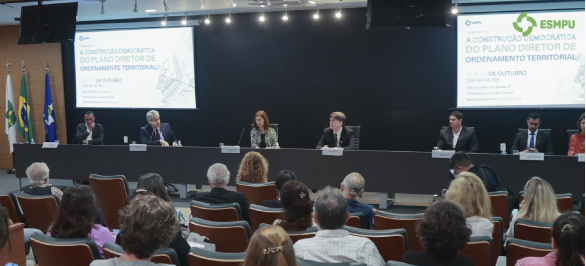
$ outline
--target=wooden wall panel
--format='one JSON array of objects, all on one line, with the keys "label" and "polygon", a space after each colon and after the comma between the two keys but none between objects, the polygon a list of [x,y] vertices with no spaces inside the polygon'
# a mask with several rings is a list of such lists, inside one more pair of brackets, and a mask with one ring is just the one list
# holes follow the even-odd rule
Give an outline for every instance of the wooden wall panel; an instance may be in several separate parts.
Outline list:
[{"label": "wooden wall panel", "polygon": [[[48,61],[50,70],[49,77],[51,85],[52,98],[55,114],[57,137],[63,145],[67,143],[65,110],[61,43],[41,44],[17,45],[17,40],[19,33],[19,26],[0,26],[0,103],[2,115],[2,126],[0,136],[0,169],[12,169],[12,156],[9,152],[8,140],[5,131],[5,121],[4,114],[5,110],[6,70],[6,62],[9,61],[11,65],[11,78],[15,105],[18,107],[21,84],[22,72],[21,61],[24,60],[26,68],[26,76],[29,93],[29,99],[33,118],[35,137],[35,143],[44,143],[45,133],[43,118],[44,112],[44,103],[45,69]],[[19,141],[23,141],[23,137],[19,135]]]}]

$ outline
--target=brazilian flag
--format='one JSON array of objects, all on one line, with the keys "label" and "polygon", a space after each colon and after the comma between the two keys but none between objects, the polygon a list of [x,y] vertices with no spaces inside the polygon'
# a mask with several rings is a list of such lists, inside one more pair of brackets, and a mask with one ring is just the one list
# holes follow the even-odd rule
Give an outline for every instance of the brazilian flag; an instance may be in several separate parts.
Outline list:
[{"label": "brazilian flag", "polygon": [[18,111],[19,111],[18,121],[17,125],[17,129],[18,133],[24,137],[26,143],[34,143],[34,137],[33,122],[30,109],[28,93],[25,73],[23,73],[21,84],[20,96],[19,107]]}]

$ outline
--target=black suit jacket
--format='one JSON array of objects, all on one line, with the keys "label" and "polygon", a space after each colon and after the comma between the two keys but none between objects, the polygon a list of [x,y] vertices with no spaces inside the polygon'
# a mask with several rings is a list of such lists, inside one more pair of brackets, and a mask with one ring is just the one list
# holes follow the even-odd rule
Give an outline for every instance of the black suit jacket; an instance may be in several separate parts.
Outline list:
[{"label": "black suit jacket", "polygon": [[[343,125],[342,130],[340,137],[340,146],[345,150],[354,150],[354,131]],[[325,127],[322,137],[317,145],[316,149],[321,149],[324,145],[328,145],[328,147],[333,148],[337,146],[334,141],[334,132],[330,127],[326,128]]]},{"label": "black suit jacket", "polygon": [[240,206],[244,220],[250,223],[248,211],[250,205],[243,193],[239,192],[229,191],[223,188],[214,188],[209,192],[196,193],[194,200],[212,204],[234,203],[238,203]]},{"label": "black suit jacket", "polygon": [[461,131],[454,150],[452,147],[453,145],[453,131],[451,127],[441,129],[436,146],[443,150],[452,150],[468,152],[478,152],[478,143],[475,130],[464,126],[463,125]]},{"label": "black suit jacket", "polygon": [[[153,133],[153,129],[150,123],[140,129],[141,133],[141,140],[142,144],[153,145],[161,145],[160,140],[156,140],[156,133]],[[169,124],[167,123],[161,123],[160,128],[163,139],[170,144],[171,146],[173,142],[179,142],[175,136]]]},{"label": "black suit jacket", "polygon": [[[88,145],[103,145],[104,131],[103,126],[100,124],[94,122],[95,124],[94,128],[92,131],[92,140],[88,141]],[[87,131],[88,127],[87,127],[86,123],[82,123],[77,126],[77,128],[75,138],[76,143],[78,144],[82,144],[82,141],[86,139],[90,133]]]},{"label": "black suit jacket", "polygon": [[[537,135],[535,139],[535,147],[538,151],[547,155],[554,155],[554,150],[552,140],[550,134],[542,130],[538,130]],[[514,150],[523,151],[528,149],[527,143],[529,136],[528,130],[523,130],[516,135],[511,151]]]}]

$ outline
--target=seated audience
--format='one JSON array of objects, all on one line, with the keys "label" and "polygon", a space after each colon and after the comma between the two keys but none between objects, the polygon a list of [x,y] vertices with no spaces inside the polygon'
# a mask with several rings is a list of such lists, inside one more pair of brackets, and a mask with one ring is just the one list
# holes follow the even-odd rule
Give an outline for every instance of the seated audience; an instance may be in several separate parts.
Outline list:
[{"label": "seated audience", "polygon": [[295,252],[293,248],[293,242],[284,230],[278,226],[269,225],[257,230],[251,239],[247,249],[245,259],[241,266],[297,266],[297,261],[295,256]]},{"label": "seated audience", "polygon": [[8,241],[9,246],[11,245],[10,241],[9,232],[9,228],[12,224],[12,222],[10,219],[8,212],[6,208],[0,205],[0,249],[4,248],[4,247]]},{"label": "seated audience", "polygon": [[35,162],[29,166],[26,170],[26,174],[29,180],[30,188],[23,191],[23,193],[34,195],[54,195],[60,198],[63,196],[63,192],[59,188],[55,187],[48,183],[49,179],[49,169],[47,165],[43,162]]},{"label": "seated audience", "polygon": [[373,242],[367,238],[352,236],[343,228],[350,216],[347,210],[347,201],[342,194],[339,189],[328,186],[321,191],[317,197],[315,203],[315,210],[313,217],[317,224],[319,230],[313,238],[299,240],[294,245],[296,257],[300,259],[325,263],[359,262],[364,263],[369,266],[384,265],[386,264]]},{"label": "seated audience", "polygon": [[240,164],[237,176],[237,181],[240,181],[252,183],[267,183],[268,166],[268,162],[261,154],[257,152],[251,151],[246,154],[243,158]]},{"label": "seated audience", "polygon": [[126,206],[120,212],[120,220],[119,218],[120,229],[121,245],[125,253],[118,258],[103,260],[95,260],[89,266],[153,266],[157,265],[162,266],[167,264],[156,264],[149,261],[158,249],[169,245],[174,236],[176,236],[179,230],[179,225],[176,220],[174,208],[172,204],[154,195],[138,195]]},{"label": "seated audience", "polygon": [[426,248],[424,252],[416,251],[407,251],[403,257],[403,262],[415,265],[426,266],[426,265],[443,266],[463,266],[474,265],[472,259],[465,255],[458,255],[459,252],[466,246],[470,239],[471,230],[467,227],[464,211],[458,204],[447,200],[443,200],[435,203],[427,209],[416,226],[416,232]]},{"label": "seated audience", "polygon": [[264,200],[261,204],[261,206],[263,206],[273,208],[281,208],[280,193],[280,191],[283,185],[290,180],[296,180],[296,177],[293,171],[287,170],[281,170],[277,175],[277,177],[275,183],[278,193],[277,199]]},{"label": "seated audience", "polygon": [[492,208],[490,198],[481,180],[475,174],[468,172],[464,172],[459,174],[457,178],[453,180],[449,188],[449,192],[446,199],[459,204],[464,209],[466,217],[466,224],[468,225],[472,232],[471,236],[492,236],[494,224],[492,222]]},{"label": "seated audience", "polygon": [[255,115],[255,119],[253,124],[253,128],[250,134],[251,136],[251,148],[262,148],[273,149],[277,147],[278,139],[276,130],[270,127],[270,123],[267,115],[265,111],[259,110]]},{"label": "seated audience", "polygon": [[[43,233],[41,230],[33,228],[23,228],[24,237],[24,241],[25,243],[29,243],[30,241],[30,239],[34,233]],[[7,221],[9,227],[13,225],[13,221],[10,219],[8,214],[6,214],[8,218]],[[7,209],[1,205],[0,206],[0,212],[2,208]],[[1,250],[1,246],[0,248]]]},{"label": "seated audience", "polygon": [[284,210],[279,219],[275,220],[273,224],[279,226],[288,231],[302,231],[310,227],[317,227],[312,217],[313,207],[310,198],[308,188],[303,183],[293,180],[286,183],[281,190],[282,196],[281,201]]},{"label": "seated audience", "polygon": [[364,192],[365,183],[364,179],[360,174],[355,172],[347,175],[341,184],[341,191],[344,196],[347,200],[348,204],[348,212],[359,212],[363,213],[365,219],[369,225],[371,230],[374,230],[374,212],[375,210],[373,206],[366,204],[359,203],[357,199],[361,197]]},{"label": "seated audience", "polygon": [[459,111],[455,111],[450,114],[449,119],[449,127],[440,130],[436,146],[437,147],[442,150],[451,150],[462,151],[471,153],[478,152],[478,142],[475,130],[471,128],[462,125],[463,118],[463,114]]},{"label": "seated audience", "polygon": [[527,257],[517,261],[516,266],[570,266],[579,265],[584,266],[585,244],[584,240],[585,236],[585,232],[584,225],[585,221],[584,216],[578,213],[572,213],[568,212],[559,216],[554,222],[552,232],[552,244],[554,251],[543,257]]},{"label": "seated audience", "polygon": [[583,113],[580,117],[577,122],[578,126],[578,133],[572,135],[570,139],[570,143],[568,152],[568,156],[577,156],[579,152],[580,153],[585,153],[585,136],[584,132],[585,128],[585,114]]},{"label": "seated audience", "polygon": [[474,165],[472,159],[465,153],[460,151],[455,153],[450,159],[449,164],[450,169],[454,171],[454,175],[457,176],[463,172],[468,172],[473,173],[481,179],[488,192],[498,191],[498,187],[500,187],[499,181],[496,175],[493,170],[489,166],[483,165],[480,166]]},{"label": "seated audience", "polygon": [[99,224],[94,224],[94,221],[98,214],[98,209],[90,187],[81,185],[76,185],[66,189],[60,202],[58,215],[56,220],[47,231],[47,235],[57,238],[92,238],[96,243],[103,256],[103,246],[105,242],[115,242],[115,238],[108,229]]},{"label": "seated audience", "polygon": [[244,194],[240,192],[230,191],[226,190],[226,187],[229,182],[230,173],[225,164],[217,163],[209,167],[207,174],[208,180],[212,190],[208,192],[197,193],[194,200],[212,204],[233,203],[239,203],[242,213],[243,219],[250,223],[248,211],[250,205]]},{"label": "seated audience", "polygon": [[552,186],[546,181],[538,177],[532,177],[526,184],[524,188],[525,196],[523,201],[519,205],[519,210],[516,216],[513,217],[506,235],[507,239],[514,237],[514,224],[517,219],[522,219],[546,223],[553,223],[560,214],[558,210],[556,197]]}]

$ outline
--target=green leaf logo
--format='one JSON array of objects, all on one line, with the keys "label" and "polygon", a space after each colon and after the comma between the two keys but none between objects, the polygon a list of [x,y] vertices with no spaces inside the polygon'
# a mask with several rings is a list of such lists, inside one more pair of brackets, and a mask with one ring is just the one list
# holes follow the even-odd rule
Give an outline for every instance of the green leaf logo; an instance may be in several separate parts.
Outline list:
[{"label": "green leaf logo", "polygon": [[[522,33],[522,36],[528,36],[532,31],[533,27],[536,27],[537,25],[536,21],[531,17],[528,16],[527,12],[524,12],[519,15],[517,19],[517,22],[513,22],[513,27],[514,25],[515,30]],[[523,32],[523,28],[518,26],[518,23],[521,23],[523,19],[523,18],[527,17],[527,21],[529,21],[532,25],[533,26],[529,26],[527,30]]]}]

